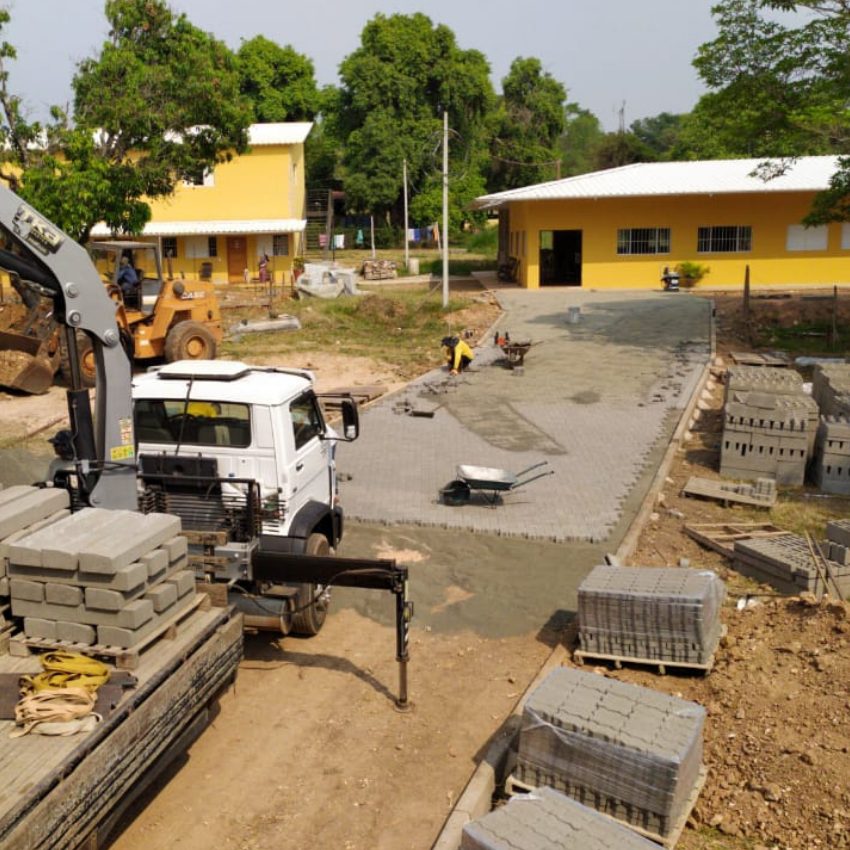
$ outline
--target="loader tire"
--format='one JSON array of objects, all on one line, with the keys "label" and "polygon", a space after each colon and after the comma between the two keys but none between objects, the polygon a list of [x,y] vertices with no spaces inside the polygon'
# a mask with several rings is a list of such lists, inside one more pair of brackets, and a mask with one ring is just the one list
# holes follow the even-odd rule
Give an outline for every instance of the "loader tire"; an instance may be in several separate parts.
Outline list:
[{"label": "loader tire", "polygon": [[168,331],[165,342],[164,353],[167,362],[173,362],[179,360],[198,360],[215,359],[217,346],[214,336],[203,324],[190,320],[186,320],[175,325]]},{"label": "loader tire", "polygon": [[[292,615],[292,633],[304,636],[315,636],[321,629],[327,616],[328,604],[326,600],[319,598],[307,607]],[[308,537],[304,554],[323,557],[330,554],[330,545],[324,534],[314,533]],[[317,585],[308,583],[298,584],[297,606],[305,605],[316,596],[320,589]]]},{"label": "loader tire", "polygon": [[[86,388],[93,388],[96,383],[96,362],[92,342],[85,333],[77,331],[76,340],[82,386]],[[69,351],[63,340],[60,346],[60,369],[64,379],[70,384],[72,377]]]}]

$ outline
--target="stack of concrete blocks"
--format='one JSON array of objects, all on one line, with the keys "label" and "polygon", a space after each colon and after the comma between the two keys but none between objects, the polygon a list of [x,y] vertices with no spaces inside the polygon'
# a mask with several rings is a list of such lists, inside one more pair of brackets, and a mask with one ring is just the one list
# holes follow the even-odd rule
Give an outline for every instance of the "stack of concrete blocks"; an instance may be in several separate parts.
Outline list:
[{"label": "stack of concrete blocks", "polygon": [[702,759],[702,736],[705,713],[701,706],[652,690],[570,668],[559,668],[551,672],[525,702],[514,778],[530,787],[549,786],[607,815],[662,837],[668,836],[687,813],[699,779]]},{"label": "stack of concrete blocks", "polygon": [[578,588],[579,637],[581,649],[590,654],[607,655],[628,658],[698,664],[707,664],[715,652],[721,633],[720,611],[725,595],[725,586],[716,574],[710,571],[668,568],[620,567],[601,565],[594,568]]},{"label": "stack of concrete blocks", "polygon": [[7,562],[13,615],[23,619],[26,637],[55,641],[130,649],[161,628],[163,624],[192,605],[195,596],[194,573],[188,567],[188,548],[186,538],[180,535],[180,518],[164,514],[143,514],[130,511],[87,508],[7,541]]},{"label": "stack of concrete blocks", "polygon": [[720,473],[724,476],[751,480],[769,476],[781,484],[795,486],[803,485],[808,460],[813,451],[819,417],[817,405],[812,398],[804,394],[790,395],[759,392],[733,391],[727,400],[724,411],[724,427],[722,440]]},{"label": "stack of concrete blocks", "polygon": [[658,846],[629,829],[564,795],[550,788],[543,787],[524,795],[514,796],[503,806],[466,825],[463,830],[460,850],[549,850],[554,847],[563,850],[658,850]]},{"label": "stack of concrete blocks", "polygon": [[813,478],[819,489],[827,494],[850,495],[850,417],[826,415],[822,417],[818,432],[817,446],[813,468]]},{"label": "stack of concrete blocks", "polygon": [[812,387],[812,394],[819,406],[822,414],[827,416],[850,417],[850,363],[828,363],[824,364],[816,364],[813,374]]},{"label": "stack of concrete blocks", "polygon": [[[837,520],[826,523],[827,540],[825,544],[825,554],[835,572],[837,564],[839,571],[850,566],[850,520]],[[846,599],[850,595],[845,586],[839,580],[839,585]]]},{"label": "stack of concrete blocks", "polygon": [[[66,491],[17,485],[4,488],[0,487],[0,610],[9,604],[10,590],[10,582],[7,567],[8,544],[24,534],[69,515],[69,497]],[[6,625],[6,617],[0,611],[0,630]]]},{"label": "stack of concrete blocks", "polygon": [[793,369],[737,365],[728,367],[725,378],[725,390],[724,401],[728,401],[733,394],[739,392],[759,392],[776,395],[798,396],[803,393],[803,380],[801,375]]},{"label": "stack of concrete blocks", "polygon": [[[740,540],[735,542],[733,567],[737,571],[756,580],[770,585],[780,592],[792,595],[807,591],[820,595],[828,589],[830,593],[834,593],[834,587],[825,588],[822,568],[815,562],[806,539],[793,533],[774,537]],[[835,577],[843,594],[850,595],[850,559],[845,548],[850,542],[850,533],[845,537],[834,526],[830,533],[835,537],[836,549],[821,543],[821,550],[829,561],[830,570]]]}]

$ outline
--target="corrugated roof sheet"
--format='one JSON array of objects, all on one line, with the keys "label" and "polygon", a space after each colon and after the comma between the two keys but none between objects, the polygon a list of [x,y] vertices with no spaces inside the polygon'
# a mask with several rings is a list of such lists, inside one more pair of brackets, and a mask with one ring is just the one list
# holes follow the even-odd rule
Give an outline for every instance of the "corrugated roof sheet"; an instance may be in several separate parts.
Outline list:
[{"label": "corrugated roof sheet", "polygon": [[[637,163],[479,197],[473,203],[474,209],[494,208],[513,201],[532,201],[650,196],[803,191],[817,191],[825,189],[837,166],[837,156],[819,156],[815,157],[801,157],[795,160],[763,159],[749,159],[651,163]],[[778,175],[766,181],[754,171],[766,162]]]},{"label": "corrugated roof sheet", "polygon": [[[242,220],[176,221],[172,222],[162,221],[149,222],[144,229],[142,235],[147,236],[230,235],[290,233],[303,231],[306,226],[306,220],[296,219],[256,219],[254,220]],[[92,227],[91,238],[109,238],[113,232],[102,222]]]},{"label": "corrugated roof sheet", "polygon": [[303,143],[306,139],[313,125],[311,122],[279,122],[273,123],[250,124],[248,131],[249,144],[253,146],[272,145],[281,145]]}]

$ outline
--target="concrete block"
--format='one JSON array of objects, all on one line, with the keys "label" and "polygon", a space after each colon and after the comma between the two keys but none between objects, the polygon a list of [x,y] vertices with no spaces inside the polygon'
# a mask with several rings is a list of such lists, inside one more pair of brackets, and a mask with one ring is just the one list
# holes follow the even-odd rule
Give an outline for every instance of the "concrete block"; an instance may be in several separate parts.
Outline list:
[{"label": "concrete block", "polygon": [[163,574],[168,567],[169,563],[169,558],[167,550],[163,548],[158,548],[140,556],[139,562],[145,565],[148,578],[152,578]]},{"label": "concrete block", "polygon": [[[139,627],[134,629],[110,626],[98,627],[98,642],[106,645],[130,648],[146,638],[161,627],[163,618],[155,615],[151,620]],[[167,618],[172,617],[181,610],[187,608],[193,597],[187,595],[183,599],[179,599],[175,606],[167,612]]]},{"label": "concrete block", "polygon": [[5,492],[16,491],[11,496],[7,496],[5,501],[0,504],[0,540],[10,534],[69,507],[69,495],[67,491],[53,488],[11,487]]},{"label": "concrete block", "polygon": [[194,572],[190,570],[184,570],[175,573],[168,578],[166,582],[176,585],[178,598],[182,598],[193,591],[195,586],[195,579]]},{"label": "concrete block", "polygon": [[87,545],[80,553],[80,571],[102,574],[114,574],[118,569],[135,561],[143,554],[158,547],[175,536],[180,530],[181,525],[178,517],[165,514],[150,514],[146,515],[130,513],[127,522],[123,524],[120,531],[104,536],[96,543]]},{"label": "concrete block", "polygon": [[0,578],[0,597],[9,597],[10,593],[10,578],[3,576],[5,577]]},{"label": "concrete block", "polygon": [[121,592],[126,600],[142,592],[147,582],[148,574],[147,568],[143,563],[135,562],[120,569],[112,575],[78,572],[78,583],[87,587],[97,587]]},{"label": "concrete block", "polygon": [[114,590],[90,586],[85,588],[85,604],[88,609],[93,609],[103,611],[116,612],[121,610],[130,601],[122,592]]},{"label": "concrete block", "polygon": [[132,534],[132,518],[137,514],[129,511],[116,511],[104,509],[88,509],[75,514],[76,522],[70,524],[68,536],[43,544],[43,565],[62,566],[68,569],[81,568],[81,553],[91,546],[112,538],[112,534],[120,537],[125,534]]},{"label": "concrete block", "polygon": [[22,579],[12,579],[10,582],[10,594],[13,600],[17,599],[25,601],[42,602],[45,598],[45,587],[44,583],[36,581],[30,581]]},{"label": "concrete block", "polygon": [[56,640],[56,622],[52,620],[34,617],[24,617],[24,632],[27,637],[44,639],[49,640]]},{"label": "concrete block", "polygon": [[137,629],[151,620],[154,616],[154,605],[152,601],[148,599],[138,599],[124,606],[118,613],[118,621],[117,625],[122,628],[133,629]]},{"label": "concrete block", "polygon": [[92,626],[78,623],[62,621],[56,621],[56,635],[58,640],[91,645],[96,643],[97,636],[96,629]]},{"label": "concrete block", "polygon": [[144,598],[150,600],[156,613],[162,613],[172,606],[178,600],[178,590],[176,582],[164,582],[147,591]]},{"label": "concrete block", "polygon": [[168,553],[169,562],[173,563],[188,554],[188,539],[180,533],[164,542],[162,546]]},{"label": "concrete block", "polygon": [[81,588],[69,584],[47,583],[45,586],[45,599],[48,603],[60,605],[79,606],[83,601],[83,592]]}]

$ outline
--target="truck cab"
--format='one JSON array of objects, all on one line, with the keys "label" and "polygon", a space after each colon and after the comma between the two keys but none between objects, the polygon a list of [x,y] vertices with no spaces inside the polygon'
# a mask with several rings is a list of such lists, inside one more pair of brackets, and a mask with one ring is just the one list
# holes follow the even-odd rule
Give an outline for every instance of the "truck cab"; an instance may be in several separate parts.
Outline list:
[{"label": "truck cab", "polygon": [[[179,514],[188,538],[198,580],[225,583],[233,592],[233,600],[249,618],[253,609],[258,621],[270,612],[273,625],[289,614],[297,630],[304,618],[311,597],[319,601],[322,592],[299,583],[293,591],[281,574],[279,582],[255,582],[252,566],[256,553],[328,555],[338,546],[343,534],[343,511],[339,503],[334,450],[339,439],[355,439],[358,428],[356,405],[349,400],[341,402],[344,430],[341,436],[326,423],[309,371],[257,367],[230,361],[189,360],[172,363],[133,378],[134,417],[140,469],[141,500],[146,509]],[[321,604],[327,608],[327,594]]]}]

